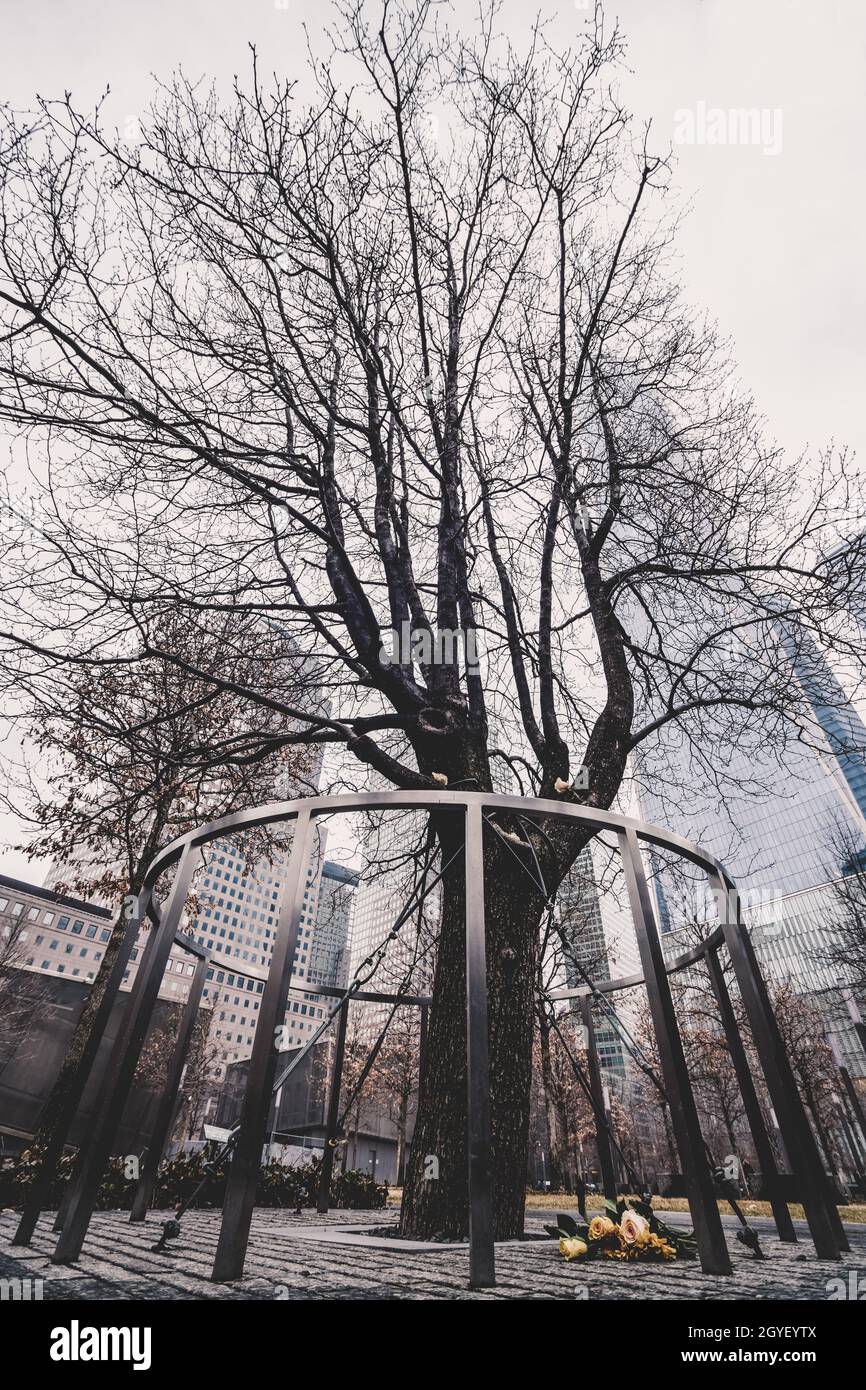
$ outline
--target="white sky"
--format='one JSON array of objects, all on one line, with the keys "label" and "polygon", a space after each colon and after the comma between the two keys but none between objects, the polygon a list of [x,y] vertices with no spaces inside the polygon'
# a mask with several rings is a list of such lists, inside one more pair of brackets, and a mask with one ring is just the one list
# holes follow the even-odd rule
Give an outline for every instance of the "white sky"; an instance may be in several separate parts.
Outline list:
[{"label": "white sky", "polygon": [[[607,12],[618,15],[629,38],[632,76],[623,75],[622,96],[636,116],[650,119],[660,148],[672,140],[678,110],[752,107],[781,112],[781,152],[767,156],[759,145],[677,144],[677,186],[692,207],[679,241],[683,281],[693,303],[705,306],[732,340],[741,372],[767,418],[769,432],[788,450],[792,465],[801,451],[837,442],[861,451],[866,424],[863,404],[866,279],[863,275],[863,152],[866,147],[866,6],[859,0],[618,0]],[[148,102],[153,74],[167,76],[176,66],[224,85],[248,67],[247,43],[256,43],[262,68],[302,77],[305,22],[314,38],[330,12],[327,0],[289,0],[289,9],[279,9],[273,0],[148,0],[118,5],[117,0],[2,0],[3,40],[0,46],[0,98],[19,107],[69,89],[82,106],[111,86],[111,119],[121,127]],[[549,18],[548,41],[563,48],[573,42],[588,13],[579,0],[540,5]],[[536,7],[525,0],[503,0],[499,24],[518,41]],[[2,842],[16,838],[15,826],[0,817],[0,869],[38,878],[38,868],[3,850]],[[475,0],[456,0],[454,24],[472,25]]]}]

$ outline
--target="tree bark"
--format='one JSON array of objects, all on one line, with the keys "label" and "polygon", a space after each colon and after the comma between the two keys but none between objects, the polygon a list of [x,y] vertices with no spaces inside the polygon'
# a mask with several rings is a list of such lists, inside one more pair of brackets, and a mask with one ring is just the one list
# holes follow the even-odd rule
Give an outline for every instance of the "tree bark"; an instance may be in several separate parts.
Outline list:
[{"label": "tree bark", "polygon": [[[502,1240],[522,1234],[526,1176],[538,944],[543,898],[519,863],[486,833],[484,854],[485,874],[491,1109],[495,1237]],[[458,858],[443,881],[442,917],[429,1027],[429,1047],[401,1214],[401,1234],[421,1239],[464,1239],[468,1231],[467,1095],[465,967],[465,890],[463,862]],[[463,826],[452,822],[436,824],[443,859],[462,841]],[[429,1177],[427,1159],[436,1158],[439,1176]]]}]

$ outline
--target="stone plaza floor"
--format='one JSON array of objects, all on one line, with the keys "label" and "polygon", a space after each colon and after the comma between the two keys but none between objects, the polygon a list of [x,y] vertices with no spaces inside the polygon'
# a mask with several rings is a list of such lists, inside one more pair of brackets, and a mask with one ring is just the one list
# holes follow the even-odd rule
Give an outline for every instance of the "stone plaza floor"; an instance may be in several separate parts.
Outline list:
[{"label": "stone plaza floor", "polygon": [[[797,1222],[798,1245],[782,1245],[774,1236],[771,1221],[755,1218],[767,1259],[759,1262],[735,1240],[736,1221],[724,1215],[734,1271],[730,1278],[703,1275],[697,1262],[626,1266],[617,1262],[566,1263],[553,1240],[534,1239],[496,1244],[497,1288],[469,1291],[467,1247],[433,1246],[405,1249],[405,1243],[371,1239],[364,1230],[394,1224],[398,1213],[392,1208],[385,1212],[332,1212],[326,1217],[261,1208],[254,1213],[244,1279],[229,1285],[215,1285],[209,1278],[219,1227],[219,1211],[192,1211],[184,1218],[181,1236],[162,1254],[151,1250],[167,1213],[151,1212],[145,1225],[129,1223],[127,1212],[95,1213],[79,1262],[71,1268],[49,1264],[56,1239],[51,1230],[53,1214],[44,1214],[30,1248],[11,1247],[17,1216],[13,1211],[0,1211],[0,1279],[42,1280],[43,1300],[494,1300],[498,1299],[683,1300],[821,1300],[856,1297],[850,1289],[866,1290],[866,1225],[845,1226],[852,1250],[838,1263],[817,1260],[804,1223]],[[537,1237],[554,1213],[527,1212],[526,1235]],[[664,1214],[671,1224],[688,1224],[688,1217]]]}]

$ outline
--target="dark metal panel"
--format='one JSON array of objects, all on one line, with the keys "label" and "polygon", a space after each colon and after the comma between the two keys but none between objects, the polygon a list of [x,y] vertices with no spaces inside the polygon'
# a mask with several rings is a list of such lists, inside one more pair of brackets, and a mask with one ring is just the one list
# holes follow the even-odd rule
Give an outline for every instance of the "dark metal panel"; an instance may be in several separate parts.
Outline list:
[{"label": "dark metal panel", "polygon": [[620,845],[630,903],[647,989],[648,999],[658,1046],[663,1078],[703,1270],[708,1273],[730,1274],[731,1264],[717,1203],[713,1178],[706,1154],[678,1027],[662,951],[655,925],[649,887],[641,860],[639,841],[633,829],[620,835]]},{"label": "dark metal panel", "polygon": [[219,1282],[242,1277],[269,1110],[277,1056],[275,1031],[284,1023],[290,977],[296,950],[307,872],[312,848],[314,827],[308,808],[301,802],[286,878],[285,890],[267,984],[262,996],[240,1121],[240,1129],[229,1171],[220,1232],[211,1278]]},{"label": "dark metal panel", "polygon": [[172,1054],[139,1182],[137,1186],[130,1215],[130,1222],[144,1221],[149,1208],[158,1171],[178,1108],[180,1098],[179,1093],[183,1072],[197,1017],[206,976],[208,960],[207,955],[197,961]]},{"label": "dark metal panel", "polygon": [[[140,900],[138,913],[127,921],[122,940],[102,998],[92,1021],[88,1045],[90,1061],[82,1060],[69,1082],[63,1108],[56,1121],[52,1140],[45,1153],[40,1181],[31,1185],[12,1245],[29,1244],[55,1178],[58,1166],[98,1054],[98,1046],[105,1033],[144,916],[145,906]],[[56,1231],[62,1228],[62,1206],[55,1223]],[[67,1196],[72,1188],[67,1185]]]},{"label": "dark metal panel", "polygon": [[104,1098],[88,1144],[82,1151],[62,1230],[52,1257],[52,1263],[72,1263],[78,1258],[86,1235],[96,1198],[158,995],[165,968],[185,904],[194,870],[200,860],[198,854],[191,851],[184,854],[176,870],[159,926],[153,929],[145,950],[131,994],[123,1031],[109,1063],[104,1082]]},{"label": "dark metal panel", "polygon": [[791,1166],[796,1177],[808,1224],[819,1258],[836,1260],[845,1239],[810,1125],[799,1096],[796,1084],[749,934],[741,922],[737,894],[729,894],[718,877],[711,873],[710,880],[717,893],[723,920],[721,924],[738,985]]},{"label": "dark metal panel", "polygon": [[465,843],[467,1062],[468,1110],[470,1287],[491,1287],[495,1285],[491,1128],[489,1089],[489,1057],[482,806],[477,802],[468,805],[466,810]]},{"label": "dark metal panel", "polygon": [[716,951],[707,949],[706,961],[711,983],[718,1007],[728,1049],[731,1056],[758,1160],[764,1188],[768,1195],[779,1237],[783,1242],[796,1242],[797,1238],[792,1218],[782,1192],[777,1164],[756,1091],[749,1063],[740,1034],[721,964]]}]

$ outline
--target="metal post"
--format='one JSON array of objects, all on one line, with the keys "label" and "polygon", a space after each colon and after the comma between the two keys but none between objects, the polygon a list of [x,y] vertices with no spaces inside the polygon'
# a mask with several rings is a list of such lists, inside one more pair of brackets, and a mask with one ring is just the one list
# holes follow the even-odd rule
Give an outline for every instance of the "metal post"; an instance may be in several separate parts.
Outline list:
[{"label": "metal post", "polygon": [[[854,1128],[849,1125],[849,1145],[855,1166],[859,1170],[861,1152],[866,1155],[866,1121],[858,1093],[840,1048],[832,1032],[827,1032],[827,1038],[843,1087],[850,1109],[850,1118],[853,1122]],[[858,1171],[858,1181],[862,1187],[863,1174]],[[845,1108],[843,1096],[843,1113]]]},{"label": "metal post", "polygon": [[691,1088],[663,955],[656,930],[649,887],[643,867],[639,843],[633,829],[619,833],[620,847],[654,1029],[657,1040],[663,1078],[703,1270],[707,1273],[731,1274],[731,1264],[716,1198],[713,1178],[707,1158],[693,1094]]},{"label": "metal post", "polygon": [[[104,991],[92,1021],[85,1050],[74,1073],[70,1078],[60,1111],[54,1126],[52,1136],[40,1165],[40,1177],[29,1189],[12,1245],[28,1245],[49,1195],[62,1154],[98,1054],[99,1044],[104,1034],[136,940],[145,908],[140,901],[138,913],[128,921]],[[70,1182],[62,1199],[54,1229],[61,1229],[61,1216],[71,1189]]]},{"label": "metal post", "polygon": [[[62,1231],[73,1198],[75,1194],[79,1172],[86,1155],[87,1145],[84,1144],[78,1154],[71,1179],[66,1185],[52,1229],[56,1233]],[[158,932],[150,930],[146,938],[136,978],[136,982],[148,971],[148,963],[156,947]],[[141,926],[145,923],[147,910],[152,896],[151,890],[147,890],[143,898],[139,898],[139,907],[136,936]],[[115,1048],[119,1047],[123,1034],[121,1025],[121,1036],[115,1043]],[[97,1107],[101,1107],[103,1100],[97,1100]],[[130,939],[130,959],[133,943]],[[150,1026],[150,1018],[146,1027]]]},{"label": "metal post", "polygon": [[812,1130],[800,1100],[795,1080],[756,958],[751,938],[739,919],[739,904],[718,873],[710,870],[709,877],[717,896],[721,926],[766,1081],[772,1105],[777,1118],[818,1257],[837,1261],[844,1234],[827,1181]]},{"label": "metal post", "polygon": [[344,1061],[349,1005],[347,1001],[343,1006],[338,1017],[337,1033],[331,1079],[324,1149],[318,1194],[317,1211],[321,1214],[325,1214],[329,1211],[330,1188],[333,1172],[343,1065]]},{"label": "metal post", "polygon": [[53,1263],[71,1263],[78,1259],[86,1235],[99,1188],[111,1151],[158,995],[164,972],[198,859],[197,852],[186,847],[177,867],[158,927],[154,927],[130,996],[121,1034],[110,1058],[103,1082],[103,1099],[87,1145],[82,1151],[62,1231],[51,1259]]},{"label": "metal post", "polygon": [[744,1046],[739,1031],[721,963],[716,950],[706,951],[706,963],[717,1004],[728,1048],[733,1064],[757,1156],[764,1188],[768,1195],[780,1241],[796,1243],[797,1237],[792,1218],[782,1190],[778,1168],[764,1120]]},{"label": "metal post", "polygon": [[495,1286],[495,1263],[493,1213],[491,1129],[489,1088],[489,1057],[482,808],[479,804],[467,805],[465,816],[465,909],[467,1044],[467,1100],[470,1274],[470,1288]]},{"label": "metal post", "polygon": [[617,1199],[617,1187],[616,1170],[610,1140],[610,1131],[604,1101],[604,1090],[599,1062],[592,1010],[591,996],[587,994],[580,997],[579,1002],[583,1025],[586,1032],[586,1045],[590,1086],[595,1114],[596,1141],[605,1199],[615,1206]]},{"label": "metal post", "polygon": [[151,1201],[158,1171],[177,1111],[180,1098],[179,1091],[193,1032],[197,1018],[208,965],[207,957],[197,960],[187,1000],[183,1012],[164,1087],[162,1092],[141,1175],[134,1197],[129,1220],[133,1222],[144,1221]]},{"label": "metal post", "polygon": [[211,1277],[214,1281],[223,1282],[242,1277],[269,1110],[277,1055],[275,1031],[284,1023],[290,980],[297,944],[307,871],[311,853],[313,824],[309,807],[302,805],[297,816],[276,940],[262,999],[241,1113],[239,1134],[228,1175],[219,1239]]},{"label": "metal post", "polygon": [[858,1093],[848,1068],[844,1063],[840,1062],[838,1068],[853,1115],[862,1137],[861,1142],[866,1146],[866,1119]]}]

